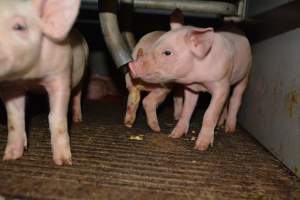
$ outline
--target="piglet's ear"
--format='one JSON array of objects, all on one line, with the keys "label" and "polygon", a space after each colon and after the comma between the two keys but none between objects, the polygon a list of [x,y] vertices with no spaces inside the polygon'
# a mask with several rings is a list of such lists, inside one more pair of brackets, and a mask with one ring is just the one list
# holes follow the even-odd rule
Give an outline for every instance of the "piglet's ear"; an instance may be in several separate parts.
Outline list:
[{"label": "piglet's ear", "polygon": [[185,37],[185,41],[194,55],[201,59],[203,59],[209,52],[211,48],[214,41],[214,29],[212,28],[194,28],[196,29],[189,30],[186,35]]},{"label": "piglet's ear", "polygon": [[182,11],[180,9],[176,8],[172,13],[170,19],[170,24],[171,30],[173,30],[183,26],[184,22],[184,17]]},{"label": "piglet's ear", "polygon": [[80,4],[80,0],[32,0],[34,8],[37,9],[38,14],[41,20],[41,24],[42,30],[44,34],[53,39],[57,41],[61,41],[65,39],[73,25],[79,12]]}]

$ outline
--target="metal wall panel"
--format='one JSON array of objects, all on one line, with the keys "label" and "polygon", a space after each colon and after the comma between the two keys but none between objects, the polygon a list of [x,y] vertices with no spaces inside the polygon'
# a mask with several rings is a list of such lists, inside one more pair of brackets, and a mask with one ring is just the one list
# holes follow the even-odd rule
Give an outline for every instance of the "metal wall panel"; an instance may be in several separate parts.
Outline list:
[{"label": "metal wall panel", "polygon": [[289,2],[291,2],[291,0],[248,0],[248,3],[247,16],[252,16],[257,15],[275,8]]},{"label": "metal wall panel", "polygon": [[249,85],[244,97],[240,115],[240,124],[253,135],[278,158],[300,177],[300,28],[296,29],[253,45],[253,68]]}]

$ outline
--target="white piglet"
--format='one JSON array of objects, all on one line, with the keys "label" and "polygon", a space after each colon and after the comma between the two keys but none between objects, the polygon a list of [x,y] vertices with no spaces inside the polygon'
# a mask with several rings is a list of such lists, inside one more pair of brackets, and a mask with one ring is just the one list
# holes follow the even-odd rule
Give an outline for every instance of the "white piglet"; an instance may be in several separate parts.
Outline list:
[{"label": "white piglet", "polygon": [[69,33],[79,12],[80,0],[2,0],[0,3],[0,89],[1,97],[6,107],[8,123],[8,138],[3,160],[14,160],[20,158],[23,154],[24,148],[28,147],[25,129],[25,94],[27,90],[45,90],[48,94],[50,106],[49,121],[53,159],[57,165],[72,164],[70,144],[68,131],[67,116],[68,106],[72,88],[77,90],[73,90],[73,121],[82,121],[80,101],[81,95],[80,82],[83,76],[88,53],[88,48],[85,40],[78,32],[74,31]]}]

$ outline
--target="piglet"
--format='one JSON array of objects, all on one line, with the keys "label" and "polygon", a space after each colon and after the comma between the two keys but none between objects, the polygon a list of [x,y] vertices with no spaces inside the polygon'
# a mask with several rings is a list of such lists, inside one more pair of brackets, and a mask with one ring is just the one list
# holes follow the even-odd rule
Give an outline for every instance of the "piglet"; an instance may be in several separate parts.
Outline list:
[{"label": "piglet", "polygon": [[[185,85],[183,110],[179,120],[176,126],[170,135],[173,138],[179,138],[188,132],[190,120],[198,99],[198,92],[209,92],[212,96],[209,106],[205,112],[201,129],[196,142],[195,148],[199,150],[206,150],[209,146],[213,144],[214,136],[214,131],[219,119],[221,124],[226,118],[225,132],[234,132],[236,128],[236,119],[244,91],[247,85],[252,59],[250,44],[245,36],[239,30],[231,31],[219,31],[215,32],[213,28],[200,28],[192,26],[181,26],[172,29],[160,37],[148,50],[145,54],[129,64],[130,70],[133,77],[138,78],[151,83],[164,83],[175,82]],[[230,86],[234,88],[230,97]]]},{"label": "piglet", "polygon": [[[148,94],[143,100],[143,105],[146,115],[148,124],[151,129],[156,132],[160,132],[160,127],[158,121],[156,111],[157,107],[165,100],[166,96],[170,93],[173,88],[173,84],[158,84],[148,83],[140,79],[133,79],[128,72],[125,76],[126,86],[129,92],[127,103],[127,107],[126,114],[124,119],[124,123],[127,127],[131,128],[135,122],[137,109],[138,109],[142,91],[148,92]],[[135,59],[139,59],[152,45],[156,41],[166,32],[164,31],[155,31],[147,34],[142,37],[138,42],[134,48],[131,56]],[[178,86],[174,88],[174,117],[177,121],[179,119],[181,114],[183,102],[182,88]],[[171,27],[175,28],[175,27],[183,24],[183,18],[180,10],[175,10],[171,15],[170,23]]]},{"label": "piglet", "polygon": [[80,0],[32,0],[28,1],[16,0],[11,0],[7,1],[0,1],[0,79],[1,97],[6,107],[8,123],[8,138],[3,160],[14,160],[19,158],[23,155],[23,151],[27,146],[27,141],[25,129],[25,94],[27,90],[42,91],[47,91],[50,105],[49,121],[53,159],[57,165],[72,164],[70,145],[68,132],[67,115],[69,101],[71,94],[71,89],[74,88],[73,99],[73,120],[77,122],[82,120],[80,100],[81,92],[79,84],[83,75],[88,53],[88,49],[87,44],[81,34],[76,31],[69,33],[78,13],[80,5]]}]

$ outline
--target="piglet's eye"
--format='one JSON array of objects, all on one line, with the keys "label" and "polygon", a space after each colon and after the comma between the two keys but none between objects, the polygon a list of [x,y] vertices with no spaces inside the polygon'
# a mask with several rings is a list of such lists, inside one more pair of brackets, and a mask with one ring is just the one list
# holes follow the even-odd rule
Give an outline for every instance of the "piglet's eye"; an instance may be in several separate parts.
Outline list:
[{"label": "piglet's eye", "polygon": [[25,31],[27,28],[27,26],[23,24],[17,23],[13,26],[13,30],[20,31]]},{"label": "piglet's eye", "polygon": [[173,54],[172,53],[170,50],[167,50],[163,51],[163,53],[165,56],[169,56]]}]

